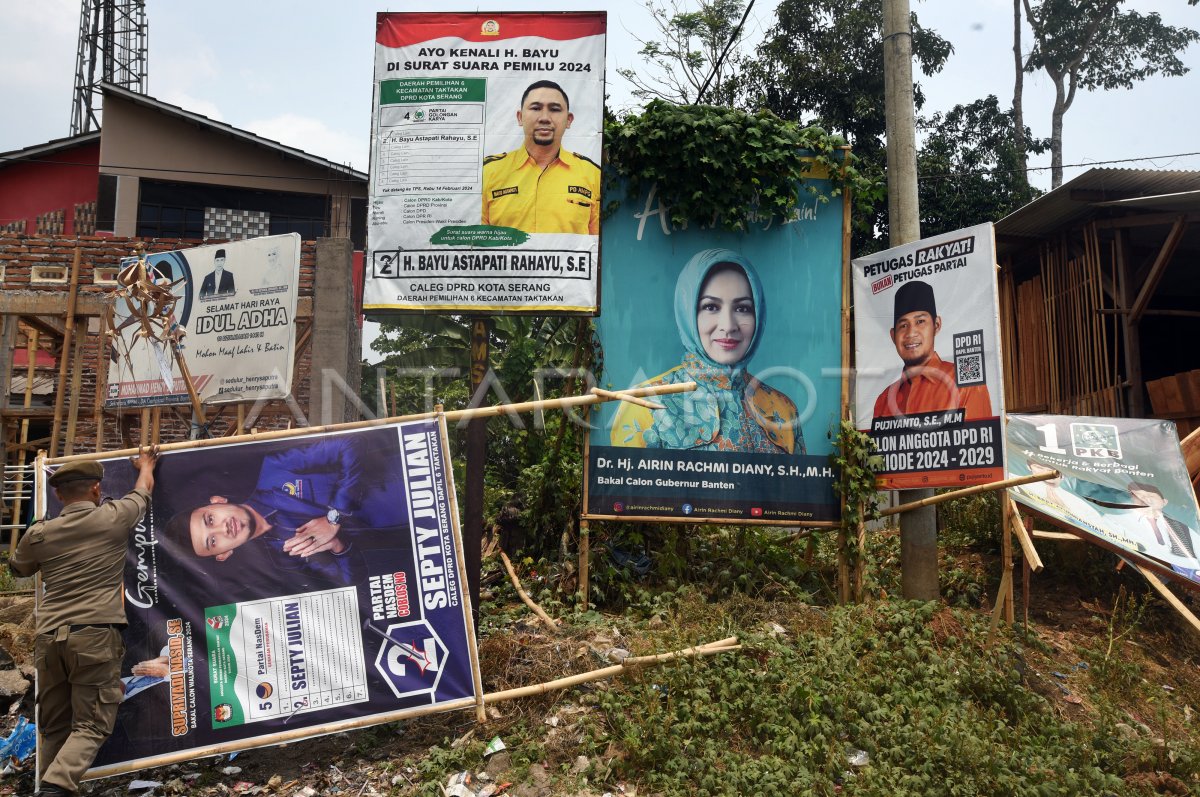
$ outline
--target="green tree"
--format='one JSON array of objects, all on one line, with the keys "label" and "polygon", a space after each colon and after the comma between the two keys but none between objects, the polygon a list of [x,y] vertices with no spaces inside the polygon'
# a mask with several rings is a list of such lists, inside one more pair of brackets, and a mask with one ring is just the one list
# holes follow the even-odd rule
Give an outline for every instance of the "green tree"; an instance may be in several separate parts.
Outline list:
[{"label": "green tree", "polygon": [[649,71],[621,68],[616,72],[634,86],[633,95],[643,100],[661,99],[676,104],[692,104],[702,101],[715,105],[734,105],[739,91],[739,70],[743,57],[739,50],[745,3],[741,0],[701,0],[696,11],[684,11],[679,0],[670,0],[669,4],[648,0],[645,5],[655,21],[658,39],[641,39],[636,32],[630,34],[642,45],[639,56],[654,69]]},{"label": "green tree", "polygon": [[[553,553],[563,532],[572,528],[579,513],[582,428],[563,413],[554,410],[539,417],[527,412],[514,420],[501,415],[488,421],[489,443],[486,467],[485,518],[489,524],[501,518],[518,516],[527,550],[535,555]],[[473,400],[469,390],[471,319],[463,316],[416,315],[384,323],[373,349],[386,356],[380,365],[386,378],[384,390],[389,401],[394,393],[398,415],[425,412],[430,397],[450,410],[466,408]],[[490,343],[491,388],[480,404],[494,404],[505,398],[513,403],[585,392],[584,378],[572,380],[566,374],[591,367],[591,336],[587,320],[563,317],[507,316],[495,318]],[[452,426],[451,439],[456,467],[462,464],[466,437]],[[362,392],[376,395],[375,374],[368,375],[373,384]],[[456,482],[461,490],[466,481],[457,472]]]},{"label": "green tree", "polygon": [[[882,50],[882,7],[878,0],[783,0],[777,10],[777,20],[759,48],[757,61],[746,65],[746,92],[753,106],[766,106],[783,118],[815,124],[846,138],[860,157],[871,158],[883,152],[886,126]],[[921,27],[914,13],[912,20],[914,61],[926,76],[939,72],[953,51],[952,45],[935,32]],[[925,99],[919,86],[914,86],[914,102],[919,110]]]},{"label": "green tree", "polygon": [[[918,156],[919,190],[922,235],[931,236],[987,221],[995,221],[1034,199],[1039,192],[1029,186],[1022,169],[1020,152],[1016,143],[1014,112],[1001,110],[996,96],[991,95],[967,105],[958,105],[945,114],[937,113],[918,124],[926,135]],[[1024,135],[1027,151],[1043,153],[1048,147],[1048,140],[1034,138],[1026,128]]]},{"label": "green tree", "polygon": [[[1190,71],[1179,56],[1200,34],[1189,28],[1165,25],[1157,13],[1142,14],[1121,8],[1125,0],[1022,0],[1026,18],[1034,34],[1034,46],[1025,63],[1026,72],[1045,71],[1055,86],[1050,138],[1052,187],[1060,186],[1063,178],[1062,151],[1064,117],[1074,101],[1077,91],[1128,89],[1135,83],[1156,75],[1179,76]],[[1198,0],[1189,0],[1194,6]]]},{"label": "green tree", "polygon": [[[886,169],[884,79],[882,52],[882,7],[878,0],[783,0],[777,10],[777,21],[758,49],[756,60],[744,63],[742,71],[746,103],[751,107],[767,107],[783,118],[818,126],[845,137],[852,146],[864,177],[881,181]],[[886,195],[869,203],[857,199],[852,249],[861,255],[878,249],[887,238]],[[940,72],[954,48],[934,31],[921,27],[914,13],[912,20],[914,61],[925,76]],[[914,101],[919,110],[925,99],[918,85],[914,87]]]}]

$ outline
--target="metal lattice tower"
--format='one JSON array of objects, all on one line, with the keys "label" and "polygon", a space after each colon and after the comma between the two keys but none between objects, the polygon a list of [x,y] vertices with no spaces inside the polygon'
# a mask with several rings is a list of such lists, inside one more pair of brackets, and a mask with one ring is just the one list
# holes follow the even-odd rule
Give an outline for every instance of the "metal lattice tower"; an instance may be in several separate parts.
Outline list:
[{"label": "metal lattice tower", "polygon": [[71,125],[71,136],[98,130],[101,99],[100,83],[110,83],[142,94],[146,93],[147,67],[147,26],[144,0],[82,0]]}]

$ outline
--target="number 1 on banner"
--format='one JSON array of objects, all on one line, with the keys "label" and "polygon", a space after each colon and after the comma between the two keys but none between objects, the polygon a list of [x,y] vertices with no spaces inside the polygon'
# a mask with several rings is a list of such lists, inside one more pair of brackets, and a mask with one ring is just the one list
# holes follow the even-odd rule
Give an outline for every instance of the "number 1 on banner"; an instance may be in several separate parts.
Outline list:
[{"label": "number 1 on banner", "polygon": [[1040,450],[1052,453],[1061,454],[1065,454],[1066,450],[1058,446],[1057,435],[1057,427],[1053,424],[1047,424],[1034,428],[1042,433],[1045,440],[1045,445],[1038,446]]}]

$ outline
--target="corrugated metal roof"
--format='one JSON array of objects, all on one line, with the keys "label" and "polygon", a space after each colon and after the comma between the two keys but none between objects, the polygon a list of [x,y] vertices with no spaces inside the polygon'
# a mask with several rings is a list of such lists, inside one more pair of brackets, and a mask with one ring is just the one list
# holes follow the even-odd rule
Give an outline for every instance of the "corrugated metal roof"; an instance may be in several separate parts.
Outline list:
[{"label": "corrugated metal roof", "polygon": [[1200,211],[1200,190],[1152,196],[1095,203],[1100,207],[1133,208],[1140,210],[1163,212],[1187,212]]},{"label": "corrugated metal roof", "polygon": [[1098,213],[1100,208],[1115,200],[1145,197],[1160,197],[1171,194],[1200,191],[1200,172],[1097,168],[1084,173],[1008,215],[995,224],[998,248],[1002,251],[1013,243],[1012,238],[1037,239]]}]

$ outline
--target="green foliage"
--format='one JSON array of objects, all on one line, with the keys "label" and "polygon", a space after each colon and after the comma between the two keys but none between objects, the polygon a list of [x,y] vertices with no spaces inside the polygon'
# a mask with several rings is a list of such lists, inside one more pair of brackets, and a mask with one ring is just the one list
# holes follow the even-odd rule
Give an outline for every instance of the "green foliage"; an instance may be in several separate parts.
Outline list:
[{"label": "green foliage", "polygon": [[[385,323],[375,349],[386,356],[382,364],[364,377],[364,393],[372,397],[378,394],[377,379],[383,377],[386,397],[396,396],[396,414],[426,412],[438,401],[449,410],[466,408],[469,404],[530,401],[581,392],[580,380],[569,378],[573,368],[589,368],[592,354],[591,334],[587,320],[563,317],[503,316],[494,319],[489,343],[491,372],[487,395],[472,399],[469,388],[471,318],[460,316],[421,315]],[[485,521],[519,533],[504,539],[539,555],[553,551],[564,530],[571,528],[579,512],[581,466],[580,425],[563,413],[555,411],[539,415],[502,416],[488,420],[489,448],[485,479]],[[460,496],[465,484],[462,469],[465,449],[465,427],[451,427],[451,444]]]},{"label": "green foliage", "polygon": [[[777,8],[776,25],[766,34],[755,61],[746,68],[748,104],[753,107],[766,107],[785,118],[815,124],[846,137],[859,155],[874,163],[882,163],[886,126],[884,96],[885,79],[880,47],[883,25],[883,5],[875,0],[783,0]],[[914,65],[928,76],[940,71],[953,51],[952,45],[933,31],[923,28],[912,14]],[[918,110],[925,100],[918,84],[914,85],[914,100]]]},{"label": "green foliage", "polygon": [[[942,610],[936,616],[934,604],[897,603],[833,608],[805,626],[788,628],[789,637],[768,637],[741,630],[745,648],[740,654],[685,661],[649,671],[639,681],[599,693],[597,701],[606,718],[599,732],[619,743],[625,756],[616,763],[617,775],[638,779],[648,791],[670,795],[811,794],[896,795],[1064,795],[1125,793],[1123,782],[1095,762],[1096,749],[1086,729],[1061,720],[1045,700],[1022,684],[1020,651],[985,648],[986,620]],[[865,751],[870,763],[859,768],[847,762],[856,751]]]},{"label": "green foliage", "polygon": [[999,538],[1001,515],[999,496],[1005,495],[1003,491],[989,491],[962,498],[953,499],[938,505],[939,545],[952,548],[968,548],[985,553],[1000,553]]},{"label": "green foliage", "polygon": [[[852,146],[860,171],[869,183],[883,183],[886,168],[884,74],[880,43],[882,36],[882,4],[875,0],[784,0],[778,5],[775,26],[767,32],[754,60],[745,62],[742,69],[744,104],[750,108],[767,108],[785,119],[818,126],[845,137]],[[860,256],[881,249],[888,227],[885,191],[855,195],[853,251]],[[953,51],[951,44],[933,31],[923,28],[912,14],[912,45],[914,66],[928,76],[940,71]],[[919,110],[925,101],[919,83],[914,83],[914,103]]]},{"label": "green foliage", "polygon": [[1034,34],[1034,46],[1025,62],[1026,72],[1046,71],[1056,89],[1052,117],[1052,185],[1056,188],[1063,182],[1062,139],[1063,118],[1073,103],[1077,91],[1128,89],[1135,83],[1153,76],[1179,76],[1190,70],[1178,56],[1200,37],[1200,32],[1188,28],[1165,25],[1157,13],[1142,14],[1122,8],[1125,0],[1024,0],[1025,16]]},{"label": "green foliage", "polygon": [[[927,134],[918,154],[919,190],[922,235],[929,237],[987,221],[997,221],[1035,198],[1041,193],[1030,187],[1021,166],[1022,161],[1015,143],[1013,112],[1001,110],[997,97],[991,96],[921,120],[920,127]],[[1026,152],[1040,154],[1049,148],[1049,140],[1034,138],[1026,127],[1025,136]]]},{"label": "green foliage", "polygon": [[[741,57],[737,54],[735,32],[740,39],[738,28],[745,4],[742,0],[700,0],[695,11],[683,11],[679,0],[670,0],[670,4],[649,0],[645,5],[653,18],[659,39],[641,39],[635,31],[629,32],[642,46],[639,54],[650,70],[618,68],[617,73],[633,85],[632,95],[644,100],[658,99],[685,104],[706,100],[716,105],[734,105],[738,90],[738,71]],[[703,97],[699,94],[707,82],[708,86]],[[730,53],[720,60],[727,47]]]},{"label": "green foliage", "polygon": [[1145,598],[1139,600],[1138,596],[1130,596],[1122,585],[1114,601],[1106,623],[1106,632],[1099,648],[1090,651],[1090,671],[1093,682],[1098,688],[1109,690],[1113,694],[1126,693],[1141,681],[1141,672],[1136,663],[1130,661],[1120,653],[1119,643],[1131,635],[1141,622],[1147,606]]},{"label": "green foliage", "polygon": [[[640,113],[606,123],[606,163],[610,175],[625,178],[628,196],[640,196],[656,185],[658,198],[669,208],[672,222],[682,228],[689,224],[743,231],[753,224],[792,217],[801,198],[795,187],[811,176],[830,175],[836,197],[848,184],[856,195],[876,196],[882,187],[861,175],[853,158],[844,159],[843,141],[817,128],[805,128],[764,111],[752,115],[735,109],[704,105],[678,106],[655,99]],[[819,195],[823,202],[831,197]]]}]

